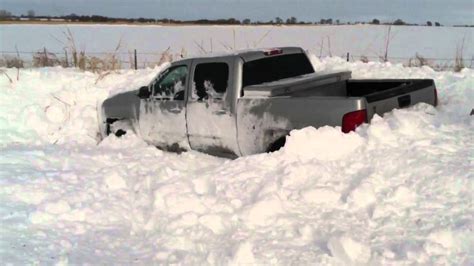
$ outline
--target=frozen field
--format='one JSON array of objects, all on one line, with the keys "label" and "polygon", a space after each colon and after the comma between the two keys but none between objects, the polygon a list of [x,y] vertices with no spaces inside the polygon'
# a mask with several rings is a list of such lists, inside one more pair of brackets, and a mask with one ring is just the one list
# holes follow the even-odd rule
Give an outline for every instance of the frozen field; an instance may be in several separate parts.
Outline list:
[{"label": "frozen field", "polygon": [[342,134],[339,128],[308,128],[292,132],[286,146],[278,152],[228,160],[191,152],[180,154],[166,153],[147,145],[132,134],[119,139],[112,136],[97,144],[96,104],[113,91],[134,88],[147,83],[160,69],[125,71],[99,79],[98,75],[60,68],[21,70],[18,82],[16,70],[6,70],[12,82],[4,75],[0,75],[0,258],[3,263],[26,264],[126,264],[235,265],[270,264],[275,265],[340,264],[405,265],[470,265],[474,264],[473,209],[474,116],[468,116],[474,104],[474,71],[466,69],[459,73],[434,71],[429,68],[405,68],[400,65],[373,63],[347,63],[337,58],[321,60],[312,57],[317,71],[351,69],[355,78],[434,78],[438,87],[440,105],[436,108],[423,104],[377,117],[354,133]]},{"label": "frozen field", "polygon": [[[353,60],[358,60],[360,56],[366,56],[375,61],[384,54],[387,35],[388,26],[360,25],[326,26],[175,26],[135,26],[113,25],[0,25],[0,51],[15,51],[17,46],[19,51],[30,52],[36,51],[45,47],[51,51],[64,55],[63,47],[68,46],[64,33],[69,29],[74,36],[77,48],[91,54],[98,52],[113,52],[121,39],[121,52],[124,60],[128,60],[128,51],[137,49],[139,53],[139,62],[158,61],[160,54],[168,48],[174,53],[179,53],[184,49],[187,55],[194,55],[213,51],[213,52],[260,47],[291,46],[300,46],[318,55],[327,56],[331,55],[345,57],[347,52],[354,56]],[[464,39],[464,57],[466,65],[470,66],[474,53],[473,36],[474,28],[393,26],[391,30],[389,52],[390,62],[406,62],[417,54],[427,58],[446,59],[452,60],[455,56],[457,47],[461,47]],[[21,54],[25,58],[30,59],[32,54]],[[446,63],[446,60],[439,60],[435,63]]]}]

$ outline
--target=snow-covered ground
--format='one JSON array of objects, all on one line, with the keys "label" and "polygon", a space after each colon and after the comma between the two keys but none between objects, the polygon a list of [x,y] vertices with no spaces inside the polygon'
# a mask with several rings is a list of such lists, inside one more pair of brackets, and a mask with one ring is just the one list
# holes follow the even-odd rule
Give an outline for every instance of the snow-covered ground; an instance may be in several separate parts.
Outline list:
[{"label": "snow-covered ground", "polygon": [[468,116],[474,104],[474,70],[466,69],[459,73],[434,71],[429,68],[405,68],[400,65],[376,63],[347,63],[337,57],[321,60],[312,57],[317,71],[351,69],[355,78],[434,78],[437,84],[440,104],[437,108],[424,104],[391,112],[349,134],[342,134],[339,128],[307,128],[292,132],[285,147],[278,152],[228,160],[193,152],[178,154],[164,152],[148,145],[132,134],[117,138],[113,136],[97,143],[96,103],[112,92],[139,86],[148,82],[160,69],[121,72],[103,77],[90,73],[58,68],[20,70],[18,81],[16,70],[8,69],[0,78],[0,258],[2,263],[25,264],[150,264],[154,263],[190,265],[246,265],[261,264],[294,265],[320,264],[341,265],[369,264],[376,265],[405,264],[474,265],[473,208],[474,116]]},{"label": "snow-covered ground", "polygon": [[[78,50],[85,51],[87,55],[96,56],[95,52],[113,52],[119,42],[123,60],[129,60],[129,51],[138,50],[138,63],[151,62],[158,62],[162,52],[168,49],[173,53],[180,53],[184,50],[186,55],[194,55],[209,52],[218,52],[259,47],[292,46],[299,46],[318,55],[346,56],[347,51],[353,56],[352,60],[358,60],[360,56],[366,56],[375,61],[385,53],[386,40],[388,36],[388,26],[380,25],[302,26],[146,26],[116,25],[31,25],[0,25],[0,51],[10,51],[15,53],[16,50],[30,52],[22,55],[26,60],[31,60],[31,52],[40,50],[44,47],[60,56],[64,54],[64,47],[69,47],[70,43],[66,39],[65,33],[70,29]],[[391,28],[388,54],[391,62],[406,62],[417,54],[427,58],[447,59],[451,60],[455,58],[457,48],[463,47],[463,56],[467,66],[471,65],[474,54],[473,36],[474,28],[448,27],[396,26]],[[430,60],[431,63],[442,64],[453,62],[444,60]]]}]

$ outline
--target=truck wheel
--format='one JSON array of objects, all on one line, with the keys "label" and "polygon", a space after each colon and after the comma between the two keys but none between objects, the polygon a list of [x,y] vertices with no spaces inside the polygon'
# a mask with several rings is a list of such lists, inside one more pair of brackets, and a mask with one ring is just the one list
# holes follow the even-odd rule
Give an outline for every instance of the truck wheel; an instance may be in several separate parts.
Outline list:
[{"label": "truck wheel", "polygon": [[126,120],[112,119],[107,119],[107,126],[106,131],[107,129],[107,135],[110,135],[108,134],[113,133],[116,137],[120,137],[126,134],[127,133],[127,129],[129,129],[129,124]]},{"label": "truck wheel", "polygon": [[115,132],[115,136],[118,137],[120,137],[126,134],[126,131],[122,130],[123,129],[119,129]]},{"label": "truck wheel", "polygon": [[283,147],[285,146],[286,140],[286,136],[284,136],[278,139],[270,145],[268,149],[267,150],[268,153],[277,151]]}]

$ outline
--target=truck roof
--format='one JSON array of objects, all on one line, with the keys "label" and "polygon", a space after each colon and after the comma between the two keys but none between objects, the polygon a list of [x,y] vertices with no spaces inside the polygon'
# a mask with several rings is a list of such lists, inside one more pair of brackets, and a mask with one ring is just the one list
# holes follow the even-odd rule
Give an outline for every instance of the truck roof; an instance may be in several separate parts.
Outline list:
[{"label": "truck roof", "polygon": [[173,62],[173,64],[189,60],[204,58],[216,58],[216,59],[220,58],[233,57],[237,56],[240,57],[245,61],[251,61],[263,58],[268,56],[272,56],[286,54],[290,54],[303,53],[305,52],[302,48],[298,47],[276,47],[274,48],[263,48],[253,49],[239,50],[227,53],[214,53],[191,57],[180,60]]}]

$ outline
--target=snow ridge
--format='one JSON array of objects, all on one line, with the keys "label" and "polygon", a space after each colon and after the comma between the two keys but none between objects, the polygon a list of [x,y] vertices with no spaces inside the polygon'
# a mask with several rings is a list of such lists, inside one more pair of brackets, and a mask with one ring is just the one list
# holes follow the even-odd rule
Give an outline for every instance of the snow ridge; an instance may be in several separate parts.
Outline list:
[{"label": "snow ridge", "polygon": [[[137,88],[154,77],[162,68],[121,72],[98,79],[96,74],[61,68],[21,70],[19,81],[10,82],[4,77],[0,78],[1,113],[0,162],[0,257],[2,261],[17,264],[33,263],[88,264],[196,264],[225,265],[259,264],[294,265],[434,264],[467,265],[474,263],[472,230],[473,160],[474,119],[469,115],[474,101],[473,70],[466,69],[458,73],[434,71],[428,68],[407,68],[387,63],[347,63],[338,58],[319,59],[311,57],[317,71],[352,70],[354,78],[435,78],[441,103],[437,108],[424,104],[374,117],[370,125],[364,125],[353,133],[343,135],[338,127],[308,128],[291,132],[286,146],[277,152],[227,160],[192,151],[178,154],[159,151],[130,133],[120,138],[108,137],[98,145],[96,103],[118,90]],[[9,76],[16,76],[15,70],[7,69]]]}]

